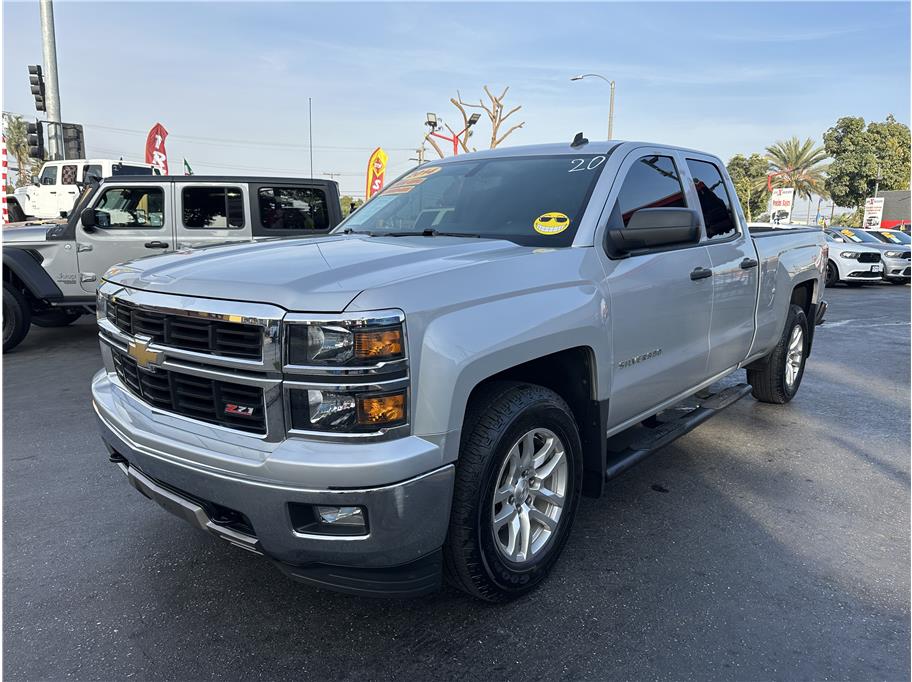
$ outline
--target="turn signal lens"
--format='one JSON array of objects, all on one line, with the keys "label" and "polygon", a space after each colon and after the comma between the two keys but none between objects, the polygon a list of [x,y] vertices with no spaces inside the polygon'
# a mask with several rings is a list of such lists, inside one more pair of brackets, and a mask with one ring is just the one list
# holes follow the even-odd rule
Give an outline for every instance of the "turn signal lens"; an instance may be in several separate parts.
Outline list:
[{"label": "turn signal lens", "polygon": [[403,353],[403,340],[402,329],[399,327],[390,329],[357,331],[355,335],[354,354],[357,359],[362,360],[374,361],[401,357]]},{"label": "turn signal lens", "polygon": [[405,421],[406,413],[406,403],[405,392],[383,396],[359,397],[357,401],[357,421],[359,425],[376,427],[396,425]]}]

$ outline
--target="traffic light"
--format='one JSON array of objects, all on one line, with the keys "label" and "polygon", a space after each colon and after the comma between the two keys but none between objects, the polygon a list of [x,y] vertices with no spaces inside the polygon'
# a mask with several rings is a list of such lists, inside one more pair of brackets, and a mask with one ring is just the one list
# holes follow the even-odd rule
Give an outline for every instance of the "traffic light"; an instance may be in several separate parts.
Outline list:
[{"label": "traffic light", "polygon": [[35,99],[36,110],[42,112],[46,112],[45,97],[45,87],[41,65],[29,65],[28,68],[31,92]]},{"label": "traffic light", "polygon": [[39,120],[34,123],[27,123],[27,141],[29,149],[29,157],[44,160],[45,158],[45,153],[43,131],[43,125]]},{"label": "traffic light", "polygon": [[81,159],[85,158],[84,134],[82,125],[69,123],[61,123],[63,136],[64,152],[64,159]]}]

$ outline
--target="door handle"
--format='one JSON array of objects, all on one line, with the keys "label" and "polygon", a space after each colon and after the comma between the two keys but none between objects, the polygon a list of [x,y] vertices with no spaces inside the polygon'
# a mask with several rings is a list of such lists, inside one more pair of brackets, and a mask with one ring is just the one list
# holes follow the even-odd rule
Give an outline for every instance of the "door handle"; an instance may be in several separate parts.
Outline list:
[{"label": "door handle", "polygon": [[166,242],[158,241],[151,241],[146,243],[145,242],[145,247],[150,249],[161,248],[168,248],[168,244]]},{"label": "door handle", "polygon": [[698,280],[711,277],[713,273],[711,269],[700,267],[696,267],[690,274],[690,278],[693,280]]},{"label": "door handle", "polygon": [[741,261],[740,266],[741,269],[750,269],[758,266],[758,260],[747,257]]}]

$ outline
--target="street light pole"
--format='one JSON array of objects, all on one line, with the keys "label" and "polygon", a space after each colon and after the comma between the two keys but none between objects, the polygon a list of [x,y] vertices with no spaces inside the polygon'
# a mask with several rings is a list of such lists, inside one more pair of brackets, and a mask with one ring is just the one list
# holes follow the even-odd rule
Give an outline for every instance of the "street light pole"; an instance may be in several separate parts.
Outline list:
[{"label": "street light pole", "polygon": [[44,66],[46,107],[48,127],[48,143],[51,160],[60,160],[64,158],[62,139],[61,113],[58,78],[55,32],[52,0],[40,0],[39,4]]},{"label": "street light pole", "polygon": [[608,119],[608,138],[609,140],[613,139],[613,126],[615,103],[615,89],[616,85],[614,80],[611,80],[600,74],[589,73],[575,76],[570,79],[572,81],[582,80],[588,77],[594,77],[599,78],[608,83],[610,87],[609,118]]}]

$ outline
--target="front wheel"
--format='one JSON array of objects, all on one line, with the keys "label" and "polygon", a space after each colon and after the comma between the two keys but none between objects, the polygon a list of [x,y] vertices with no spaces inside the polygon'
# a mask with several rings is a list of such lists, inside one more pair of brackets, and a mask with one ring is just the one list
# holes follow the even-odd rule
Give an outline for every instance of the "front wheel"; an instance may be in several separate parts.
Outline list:
[{"label": "front wheel", "polygon": [[3,288],[2,310],[3,314],[2,326],[3,334],[3,352],[5,353],[16,347],[26,336],[30,328],[31,310],[28,302],[23,294],[9,283],[4,281]]},{"label": "front wheel", "polygon": [[825,287],[830,287],[835,286],[839,281],[839,275],[838,270],[836,266],[832,261],[828,261],[826,271]]},{"label": "front wheel", "polygon": [[444,550],[447,579],[458,588],[485,601],[504,602],[529,592],[545,579],[560,554],[569,533],[581,489],[582,463],[580,436],[572,413],[562,397],[541,386],[509,382],[494,382],[481,390],[468,409],[460,450],[449,531]]},{"label": "front wheel", "polygon": [[789,309],[783,334],[775,348],[764,358],[747,369],[747,381],[752,387],[752,394],[758,401],[776,404],[783,404],[788,402],[796,395],[802,379],[809,347],[809,326],[804,311],[799,306],[792,304]]}]

